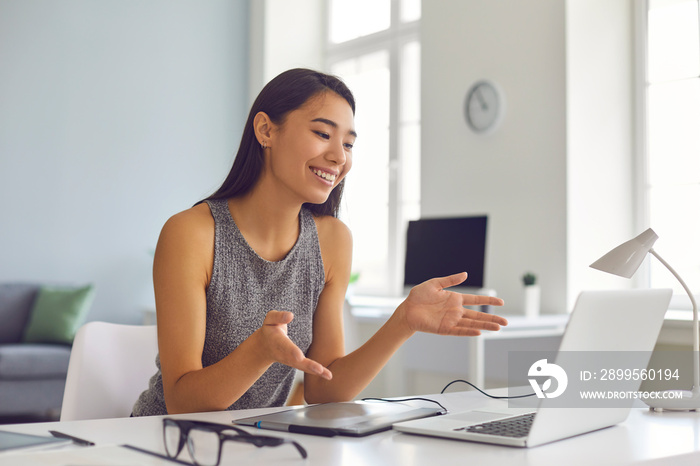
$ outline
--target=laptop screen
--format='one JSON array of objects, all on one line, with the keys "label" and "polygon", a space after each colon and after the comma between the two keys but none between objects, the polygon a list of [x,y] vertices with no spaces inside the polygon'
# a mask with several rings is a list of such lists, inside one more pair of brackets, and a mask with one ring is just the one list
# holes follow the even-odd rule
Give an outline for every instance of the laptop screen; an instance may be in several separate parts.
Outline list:
[{"label": "laptop screen", "polygon": [[466,271],[469,276],[462,286],[478,288],[484,288],[484,272],[486,244],[487,216],[471,216],[467,217],[422,219],[409,222],[407,231],[404,286],[413,286],[435,277],[445,276]]}]

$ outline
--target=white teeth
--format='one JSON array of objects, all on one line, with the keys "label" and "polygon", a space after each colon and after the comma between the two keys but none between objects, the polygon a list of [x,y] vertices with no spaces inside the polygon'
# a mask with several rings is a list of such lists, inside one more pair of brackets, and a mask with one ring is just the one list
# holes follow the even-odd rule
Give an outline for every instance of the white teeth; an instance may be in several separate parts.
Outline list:
[{"label": "white teeth", "polygon": [[336,175],[327,173],[320,170],[314,169],[313,172],[317,175],[329,181],[335,181],[336,177]]}]

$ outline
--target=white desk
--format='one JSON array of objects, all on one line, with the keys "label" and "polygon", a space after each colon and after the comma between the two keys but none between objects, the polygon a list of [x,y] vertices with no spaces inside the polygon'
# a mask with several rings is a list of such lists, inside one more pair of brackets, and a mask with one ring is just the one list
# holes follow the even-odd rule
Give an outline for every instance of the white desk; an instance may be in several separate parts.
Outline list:
[{"label": "white desk", "polygon": [[[413,336],[401,349],[402,361],[394,361],[393,365],[400,364],[406,370],[434,370],[454,373],[459,368],[460,377],[465,378],[479,387],[485,387],[486,377],[486,344],[492,342],[505,342],[509,340],[535,340],[553,337],[562,337],[569,316],[567,313],[556,315],[542,315],[535,318],[503,315],[509,320],[509,325],[496,332],[484,331],[480,337],[447,337],[420,333]],[[386,321],[401,302],[402,298],[387,298],[357,297],[350,301],[351,314],[358,324],[374,324],[378,327]],[[410,391],[407,386],[399,384],[390,390],[395,393],[406,393]],[[391,367],[394,376],[398,378],[399,368]],[[528,349],[527,343],[520,341],[521,350]],[[547,349],[554,351],[558,348],[558,339],[556,344]],[[541,350],[544,348],[528,348],[532,350]],[[499,387],[508,381],[502,380]],[[346,322],[346,328],[353,324]]]},{"label": "white desk", "polygon": [[[292,438],[307,448],[309,458],[303,461],[296,451],[288,445],[258,449],[250,445],[227,442],[224,447],[221,464],[240,465],[282,464],[297,465],[399,465],[403,466],[436,464],[447,465],[482,464],[596,466],[636,464],[674,466],[700,463],[700,413],[653,413],[646,409],[634,409],[627,421],[617,426],[530,449],[513,448],[417,436],[390,431],[362,438],[335,437],[329,438],[265,431],[248,431]],[[66,453],[93,448],[93,454],[110,445],[125,443],[163,453],[161,417],[147,417],[0,426],[4,430],[47,435],[49,428],[97,442],[97,447],[71,447],[52,453],[51,462],[39,463],[40,453],[26,453],[21,455],[0,456],[1,465],[65,464]],[[451,411],[490,405],[504,405],[506,401],[490,400],[474,391],[429,396],[444,404]],[[272,409],[231,412],[221,412],[176,416],[177,417],[225,423],[230,423],[233,419],[271,410]],[[151,462],[152,458],[144,455],[142,464],[174,464],[165,462]],[[181,459],[190,459],[185,451]]]}]

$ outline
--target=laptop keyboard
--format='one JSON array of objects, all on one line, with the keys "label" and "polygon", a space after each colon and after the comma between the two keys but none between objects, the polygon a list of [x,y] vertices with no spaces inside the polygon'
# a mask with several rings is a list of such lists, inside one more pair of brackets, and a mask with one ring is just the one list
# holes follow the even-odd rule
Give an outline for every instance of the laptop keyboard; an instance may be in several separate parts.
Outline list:
[{"label": "laptop keyboard", "polygon": [[536,413],[534,412],[506,419],[499,420],[468,426],[454,430],[462,430],[469,432],[498,436],[518,438],[527,436],[530,429]]}]

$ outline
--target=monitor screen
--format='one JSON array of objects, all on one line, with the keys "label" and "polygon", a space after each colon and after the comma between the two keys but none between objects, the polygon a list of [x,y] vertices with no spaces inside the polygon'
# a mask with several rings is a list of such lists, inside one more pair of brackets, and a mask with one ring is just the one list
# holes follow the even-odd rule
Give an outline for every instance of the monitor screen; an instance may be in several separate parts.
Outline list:
[{"label": "monitor screen", "polygon": [[469,278],[460,286],[484,288],[484,271],[486,244],[487,216],[472,216],[470,217],[421,219],[409,222],[407,232],[404,285],[413,286],[432,278],[444,276],[467,271]]}]

